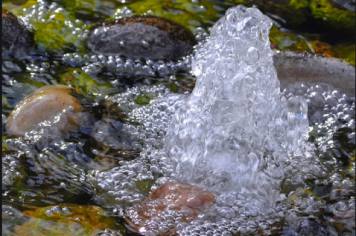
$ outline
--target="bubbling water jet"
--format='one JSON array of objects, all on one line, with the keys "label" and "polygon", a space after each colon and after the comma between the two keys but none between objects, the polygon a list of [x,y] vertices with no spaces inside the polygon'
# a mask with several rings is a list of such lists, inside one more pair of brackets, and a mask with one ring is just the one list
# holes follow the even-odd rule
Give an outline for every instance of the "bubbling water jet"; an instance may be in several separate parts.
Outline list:
[{"label": "bubbling water jet", "polygon": [[171,126],[166,134],[165,147],[170,157],[175,164],[175,176],[179,181],[197,184],[217,193],[235,191],[253,196],[263,205],[268,205],[282,197],[279,192],[280,185],[292,162],[298,161],[300,157],[310,158],[310,145],[303,144],[307,139],[308,133],[307,102],[301,97],[292,97],[288,99],[281,95],[276,71],[273,64],[273,55],[268,37],[272,22],[256,8],[249,8],[239,5],[228,10],[225,15],[212,27],[210,39],[196,51],[192,64],[193,72],[197,77],[196,85],[191,95],[175,114],[171,122]]}]

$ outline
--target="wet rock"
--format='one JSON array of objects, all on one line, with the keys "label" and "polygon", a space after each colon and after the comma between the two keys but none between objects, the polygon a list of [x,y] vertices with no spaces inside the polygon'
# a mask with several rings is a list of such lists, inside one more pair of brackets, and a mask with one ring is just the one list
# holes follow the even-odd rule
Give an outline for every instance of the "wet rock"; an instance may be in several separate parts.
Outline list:
[{"label": "wet rock", "polygon": [[[146,227],[150,225],[150,221],[156,217],[164,212],[168,214],[174,212],[180,214],[182,222],[188,222],[195,218],[209,208],[213,204],[215,203],[215,198],[212,193],[201,188],[189,184],[171,183],[165,183],[151,193],[149,197],[143,200],[142,202],[127,209],[125,220],[127,224],[126,225],[131,231],[143,233],[147,231]],[[162,230],[157,234],[162,235],[170,235],[174,234],[176,230],[175,225],[172,225],[165,230]]]},{"label": "wet rock", "polygon": [[[106,229],[118,229],[115,218],[107,215],[107,212],[103,209],[97,206],[84,206],[72,204],[62,204],[58,205],[40,208],[36,208],[25,211],[21,213],[30,216],[29,220],[15,227],[15,232],[19,235],[92,235],[96,235]],[[119,230],[116,235],[121,235]],[[120,227],[122,231],[124,227]]]},{"label": "wet rock", "polygon": [[317,24],[316,25],[320,30],[325,32],[331,37],[346,37],[352,32],[353,36],[355,33],[355,12],[347,10],[338,4],[334,6],[335,1],[319,0],[310,1],[309,7],[311,12],[312,17],[314,18]]},{"label": "wet rock", "polygon": [[24,136],[28,132],[44,128],[52,129],[55,134],[65,133],[71,131],[76,130],[80,122],[78,117],[74,115],[82,110],[82,108],[78,100],[73,96],[74,90],[66,86],[60,86],[53,85],[49,86],[44,86],[37,91],[24,98],[15,108],[10,115],[6,124],[6,131],[9,136]]},{"label": "wet rock", "polygon": [[12,13],[2,8],[2,56],[7,55],[23,56],[26,55],[34,44],[34,37],[33,33],[28,30],[23,24],[23,23],[16,18]]},{"label": "wet rock", "polygon": [[327,222],[333,225],[341,232],[345,231],[345,230],[349,231],[353,231],[355,228],[355,202],[354,198],[350,198],[352,199],[339,201],[333,204],[327,204],[324,212],[323,217],[326,221]]},{"label": "wet rock", "polygon": [[91,163],[90,166],[91,169],[100,170],[100,171],[105,170],[111,169],[118,166],[120,161],[127,161],[135,159],[139,157],[139,152],[134,150],[127,150],[123,149],[119,150],[110,148],[109,149],[104,151],[103,153],[99,153]]},{"label": "wet rock", "polygon": [[[79,197],[86,196],[92,194],[92,189],[90,185],[84,181],[86,174],[82,167],[66,160],[64,156],[49,148],[46,148],[38,153],[27,151],[26,153],[13,151],[4,153],[2,160],[2,182],[3,186],[2,199],[3,203],[13,205],[17,205],[28,204],[32,206],[40,206],[53,205],[73,200]],[[77,152],[70,147],[65,147],[72,150],[72,153]],[[85,201],[81,198],[81,202]]]},{"label": "wet rock", "polygon": [[153,16],[136,16],[128,18],[124,18],[114,21],[101,23],[101,24],[94,27],[89,35],[87,44],[89,49],[95,53],[106,55],[121,55],[132,59],[171,60],[176,60],[192,52],[193,47],[196,43],[194,36],[186,29],[179,25],[171,21],[161,18]]},{"label": "wet rock", "polygon": [[2,208],[2,235],[13,235],[14,226],[15,227],[17,226],[15,225],[21,224],[25,222],[29,219],[29,216],[22,214],[19,210],[15,208],[10,205],[6,205],[3,201]]},{"label": "wet rock", "polygon": [[326,224],[325,223],[313,218],[303,218],[295,220],[294,220],[290,223],[290,227],[286,235],[291,236],[307,236],[311,235],[326,236],[337,236],[338,234],[334,228],[333,227]]},{"label": "wet rock", "polygon": [[297,53],[289,51],[274,51],[273,60],[282,88],[287,86],[287,84],[291,84],[295,82],[301,81],[304,83],[306,81],[318,84],[326,83],[335,87],[350,97],[354,96],[355,86],[355,82],[354,78],[355,74],[355,67],[342,60],[335,58],[324,57],[313,55],[306,53]]},{"label": "wet rock", "polygon": [[330,195],[330,200],[335,201],[339,201],[343,200],[348,199],[352,196],[355,196],[355,191],[351,190],[343,189],[336,189],[332,191]]}]

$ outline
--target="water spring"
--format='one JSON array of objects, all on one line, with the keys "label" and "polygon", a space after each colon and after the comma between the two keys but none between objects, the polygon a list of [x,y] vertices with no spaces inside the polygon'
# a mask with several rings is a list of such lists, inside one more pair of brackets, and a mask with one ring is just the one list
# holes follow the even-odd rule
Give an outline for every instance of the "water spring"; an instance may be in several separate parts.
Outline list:
[{"label": "water spring", "polygon": [[177,178],[183,181],[192,181],[214,191],[235,191],[257,195],[260,202],[272,202],[278,199],[280,183],[292,162],[300,157],[307,158],[306,143],[308,131],[307,104],[304,98],[298,97],[285,98],[280,92],[279,82],[274,65],[268,37],[271,21],[256,8],[246,8],[240,5],[227,11],[224,17],[219,20],[212,28],[210,40],[198,50],[193,60],[193,72],[197,77],[196,86],[188,99],[175,115],[171,123],[171,127],[168,131],[165,144],[170,156],[174,161]]}]

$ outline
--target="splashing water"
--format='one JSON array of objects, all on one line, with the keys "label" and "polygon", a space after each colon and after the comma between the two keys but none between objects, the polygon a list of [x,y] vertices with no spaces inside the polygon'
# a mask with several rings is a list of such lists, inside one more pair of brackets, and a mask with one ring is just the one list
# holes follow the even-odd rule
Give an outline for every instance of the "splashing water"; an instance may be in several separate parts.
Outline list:
[{"label": "splashing water", "polygon": [[232,191],[255,195],[263,202],[272,202],[278,199],[281,180],[290,168],[292,162],[298,161],[300,157],[307,158],[311,156],[306,150],[311,148],[302,143],[307,140],[308,131],[307,104],[302,97],[292,97],[288,99],[280,94],[279,82],[273,62],[268,35],[272,24],[270,19],[255,8],[247,8],[240,5],[228,10],[225,15],[212,27],[210,39],[197,51],[192,63],[193,73],[198,77],[195,88],[185,104],[180,107],[173,118],[165,140],[165,146],[171,158],[175,164],[175,175],[179,180],[197,184],[217,193]]}]

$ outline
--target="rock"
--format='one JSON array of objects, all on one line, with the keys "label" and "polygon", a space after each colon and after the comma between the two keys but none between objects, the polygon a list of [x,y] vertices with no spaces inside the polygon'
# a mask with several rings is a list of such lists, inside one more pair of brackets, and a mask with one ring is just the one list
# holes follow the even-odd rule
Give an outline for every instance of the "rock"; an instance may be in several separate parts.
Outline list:
[{"label": "rock", "polygon": [[15,108],[11,113],[6,123],[6,131],[9,136],[24,136],[28,132],[44,128],[52,129],[57,133],[64,133],[75,130],[78,126],[80,122],[74,115],[82,110],[82,108],[77,98],[76,98],[70,94],[74,92],[74,90],[66,86],[49,85],[51,86],[44,86],[37,91],[24,98]]},{"label": "rock", "polygon": [[106,55],[121,55],[132,59],[171,60],[176,60],[192,52],[193,47],[196,43],[194,36],[186,29],[179,25],[171,21],[159,17],[151,16],[135,16],[128,18],[123,18],[115,21],[105,22],[94,27],[89,35],[87,43],[88,48],[95,53]]},{"label": "rock", "polygon": [[354,96],[355,86],[355,67],[340,59],[319,56],[306,53],[298,53],[290,51],[280,51],[276,50],[273,56],[274,63],[282,88],[286,87],[286,85],[296,82],[303,82],[308,81],[316,84],[325,83],[333,86],[349,96]]},{"label": "rock", "polygon": [[355,196],[355,192],[354,190],[342,189],[336,189],[332,191],[329,196],[326,196],[327,199],[328,197],[330,201],[338,201],[350,199],[353,196]]},{"label": "rock", "polygon": [[325,223],[313,218],[303,218],[299,219],[295,219],[291,222],[290,223],[290,227],[287,233],[285,234],[288,236],[307,236],[311,235],[326,236],[337,236],[338,234],[334,228],[333,227],[326,224]]},{"label": "rock", "polygon": [[[195,218],[209,208],[213,204],[215,203],[215,198],[212,193],[201,188],[189,184],[171,183],[165,183],[150,194],[150,196],[138,204],[127,209],[125,219],[127,228],[134,232],[144,233],[146,229],[144,228],[151,224],[150,223],[153,218],[164,212],[176,212],[181,215],[181,220],[184,222],[188,222]],[[175,233],[175,227],[173,224],[167,232],[160,232],[159,235],[171,235]],[[157,223],[155,219],[153,221]]]},{"label": "rock", "polygon": [[27,54],[34,44],[34,37],[33,33],[28,30],[23,24],[23,23],[16,18],[12,13],[2,8],[2,56],[6,55],[23,56]]},{"label": "rock", "polygon": [[[17,151],[8,151],[3,153],[2,164],[2,184],[3,188],[2,197],[2,202],[12,205],[19,205],[44,206],[53,205],[65,202],[70,202],[78,198],[83,204],[83,197],[93,193],[92,187],[84,180],[86,173],[81,166],[65,159],[71,154],[62,155],[50,148],[46,147],[38,153],[26,151],[26,153]],[[72,150],[75,148],[67,143],[66,148]],[[81,158],[78,154],[76,158]],[[75,154],[75,151],[70,152]]]},{"label": "rock", "polygon": [[216,201],[212,193],[203,189],[189,184],[171,183],[165,183],[150,194],[149,199],[152,200],[159,199],[163,199],[169,207],[171,209],[179,209],[184,206],[193,209],[202,208],[206,206],[209,206]]},{"label": "rock", "polygon": [[84,206],[66,203],[58,205],[39,208],[32,208],[21,213],[30,216],[28,220],[22,224],[15,227],[15,232],[19,235],[90,235],[94,235],[106,229],[120,229],[116,233],[116,235],[121,235],[120,230],[123,232],[123,227],[117,226],[115,218],[109,215],[105,210],[98,206],[88,205],[90,206]]}]

